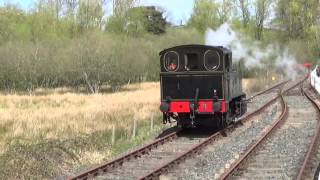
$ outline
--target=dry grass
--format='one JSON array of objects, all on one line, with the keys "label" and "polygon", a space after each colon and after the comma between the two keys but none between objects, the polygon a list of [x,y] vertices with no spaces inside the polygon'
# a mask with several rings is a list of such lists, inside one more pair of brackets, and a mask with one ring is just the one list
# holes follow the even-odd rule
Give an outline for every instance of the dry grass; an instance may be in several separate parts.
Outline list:
[{"label": "dry grass", "polygon": [[[153,137],[165,127],[161,125],[161,114],[158,109],[160,97],[159,82],[151,83],[134,84],[123,87],[121,92],[105,94],[97,94],[93,95],[74,93],[69,93],[64,88],[64,93],[60,94],[62,89],[52,90],[46,95],[34,95],[0,94],[0,179],[35,179],[52,178],[62,174],[66,175],[75,169],[85,169],[88,165],[100,163],[110,158],[116,154],[148,140]],[[247,92],[251,92],[257,88],[262,90],[266,84],[256,80],[244,80],[243,86]],[[134,118],[136,120],[138,128],[137,136],[133,139],[131,138]],[[112,127],[116,127],[116,142],[113,146],[111,143],[111,132]],[[155,130],[150,131],[150,117],[154,117]]]},{"label": "dry grass", "polygon": [[276,84],[278,81],[277,79],[273,81],[274,80],[268,79],[256,79],[253,78],[249,79],[243,79],[242,83],[243,87],[243,91],[246,92],[247,96],[248,97],[256,92],[261,91],[265,89],[266,89],[272,85]]},{"label": "dry grass", "polygon": [[[135,84],[124,87],[125,91],[111,94],[97,94],[93,95],[69,93],[60,94],[54,93],[43,96],[21,95],[0,95],[0,130],[2,142],[7,139],[13,139],[17,137],[21,137],[32,140],[40,137],[43,139],[57,139],[74,137],[80,134],[91,134],[98,131],[110,130],[113,126],[125,129],[129,132],[134,120],[140,121],[144,121],[157,113],[159,116],[158,107],[160,98],[159,83],[143,83],[141,84]],[[254,79],[248,79],[243,81],[243,87],[246,92],[250,92],[259,90],[265,88],[266,84],[262,84],[258,81]]]},{"label": "dry grass", "polygon": [[[0,124],[1,144],[7,139],[13,139],[17,137],[21,137],[32,140],[40,137],[43,139],[57,139],[74,137],[80,134],[91,134],[98,131],[110,130],[113,126],[125,129],[129,132],[134,120],[143,121],[150,118],[156,114],[159,115],[158,108],[160,97],[159,83],[143,83],[130,85],[124,87],[125,91],[111,94],[97,94],[93,95],[70,93],[59,94],[55,93],[43,96],[21,95],[0,95],[0,115],[1,119]],[[255,79],[247,79],[243,81],[243,87],[246,92],[251,92],[263,89],[267,84]]]},{"label": "dry grass", "polygon": [[11,95],[0,95],[0,127],[7,126],[7,131],[2,135],[5,139],[17,137],[23,137],[27,139],[33,139],[39,137],[49,139],[64,138],[84,133],[89,134],[98,131],[111,129],[114,124],[116,127],[125,128],[131,127],[132,119],[139,121],[144,120],[151,117],[158,107],[159,101],[159,92],[158,83],[147,83],[142,85],[135,85],[129,88],[137,90],[103,95],[104,94],[91,95],[66,93],[62,95],[58,94],[43,96]]},{"label": "dry grass", "polygon": [[[115,154],[123,151],[132,146],[145,141],[155,135],[162,129],[160,117],[161,113],[158,110],[160,95],[158,83],[145,83],[125,86],[123,91],[115,93],[90,95],[86,94],[67,93],[61,94],[59,89],[51,94],[38,96],[34,95],[0,94],[0,167],[0,178],[11,179],[29,178],[33,179],[52,178],[59,174],[67,174],[67,172],[72,172],[74,167],[99,163],[109,158]],[[116,127],[116,144],[111,146],[111,137],[112,127]],[[137,124],[137,135],[135,139],[131,139],[134,119]],[[150,119],[154,116],[154,130],[150,132]]]}]

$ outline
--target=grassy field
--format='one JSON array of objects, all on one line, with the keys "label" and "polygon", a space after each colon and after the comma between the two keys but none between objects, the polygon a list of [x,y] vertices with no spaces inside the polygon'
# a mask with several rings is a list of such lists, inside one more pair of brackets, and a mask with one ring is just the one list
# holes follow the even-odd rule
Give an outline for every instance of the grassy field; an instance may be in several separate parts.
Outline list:
[{"label": "grassy field", "polygon": [[[46,95],[28,95],[6,94],[0,95],[0,179],[43,178],[52,178],[61,175],[67,175],[75,169],[81,169],[89,165],[99,163],[108,159],[114,155],[142,142],[155,137],[164,127],[161,123],[160,114],[158,110],[159,100],[159,87],[158,83],[146,83],[142,84],[137,84],[124,87],[122,92],[107,94],[97,94],[93,95],[70,93],[66,93],[60,94],[61,89],[52,92]],[[115,129],[114,144],[112,144],[112,132],[113,126]],[[134,120],[136,123],[136,135],[133,137]],[[151,119],[153,119],[153,128],[151,131]]]},{"label": "grassy field", "polygon": [[[109,159],[133,146],[149,141],[167,127],[161,124],[161,114],[158,110],[159,102],[159,82],[128,85],[122,88],[121,92],[102,94],[97,94],[91,95],[71,92],[69,89],[39,90],[27,95],[19,94],[0,94],[0,179],[40,179],[53,178],[59,176],[69,176],[73,172],[83,170],[94,164],[100,163]],[[245,91],[250,93],[265,88],[267,84],[256,80],[251,79],[243,81]],[[136,132],[133,138],[134,125],[136,128]],[[115,130],[114,137],[112,134],[114,128]]]}]

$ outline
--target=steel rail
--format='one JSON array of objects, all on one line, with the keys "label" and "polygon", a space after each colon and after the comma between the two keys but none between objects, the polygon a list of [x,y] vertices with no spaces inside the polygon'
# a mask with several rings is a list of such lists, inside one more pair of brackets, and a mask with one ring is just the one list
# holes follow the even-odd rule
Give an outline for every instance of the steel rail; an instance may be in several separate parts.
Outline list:
[{"label": "steel rail", "polygon": [[279,122],[283,120],[287,117],[288,113],[288,109],[287,105],[284,100],[282,93],[281,95],[281,100],[282,112],[280,116],[267,130],[244,154],[240,156],[238,160],[233,164],[232,165],[228,170],[224,172],[220,178],[221,179],[227,179],[240,165],[242,163],[246,160],[253,151],[255,149],[256,149],[261,142],[267,138],[279,123]]},{"label": "steel rail", "polygon": [[[316,145],[320,135],[320,121],[318,120],[315,134],[314,135],[311,142],[310,143],[308,150],[306,154],[302,165],[299,171],[299,173],[297,177],[297,180],[301,180],[306,169],[308,163],[311,157],[312,153],[315,149]],[[314,106],[317,110],[318,111],[318,115],[319,117],[320,109],[320,104],[317,103],[314,97],[313,99],[310,94],[304,89],[303,90],[303,86],[301,86],[301,89],[303,93],[309,100]]]},{"label": "steel rail", "polygon": [[73,180],[88,179],[97,176],[104,173],[108,170],[116,167],[121,165],[125,162],[131,159],[137,158],[147,153],[153,149],[158,147],[158,146],[170,141],[171,141],[178,137],[178,133],[179,131],[168,134],[168,135],[165,136],[138,149],[130,153],[125,155],[105,164],[94,167],[71,178],[68,179]]},{"label": "steel rail", "polygon": [[[176,166],[186,159],[192,156],[200,151],[204,148],[209,145],[217,139],[219,135],[220,135],[224,134],[225,130],[235,128],[235,125],[247,121],[253,117],[260,114],[260,113],[268,107],[276,102],[278,98],[282,96],[281,92],[280,91],[279,95],[274,98],[255,111],[249,114],[242,118],[236,123],[229,126],[227,128],[220,131],[214,134],[199,144],[193,146],[189,151],[182,153],[176,158],[162,165],[161,165],[152,172],[149,173],[139,178],[140,180],[144,180],[155,179],[175,166]],[[287,83],[288,81],[284,82]]]},{"label": "steel rail", "polygon": [[[110,162],[92,168],[73,177],[69,178],[70,180],[74,180],[87,179],[98,176],[106,172],[110,169],[116,168],[116,167],[121,165],[125,162],[131,159],[137,158],[149,152],[158,146],[170,141],[178,137],[176,132],[174,132],[149,144],[142,147],[124,156],[118,158]],[[278,96],[274,98],[255,111],[239,119],[236,124],[240,122],[244,122],[248,120],[262,112],[264,110],[271,105],[276,102],[279,97],[279,94]],[[289,82],[291,80],[287,80],[287,81],[282,82],[275,85],[251,97],[251,99],[269,91],[276,88]],[[213,139],[213,138],[219,134],[223,133],[226,130],[222,130],[222,131],[215,134],[209,137]],[[207,143],[213,142],[208,139],[203,143],[203,147]],[[233,124],[227,128],[228,129],[232,128],[231,126],[235,126]],[[187,152],[186,155],[180,157],[182,158],[186,156],[188,157]],[[194,149],[196,152],[198,148],[194,147]]]},{"label": "steel rail", "polygon": [[271,135],[281,122],[285,121],[288,116],[289,109],[284,99],[284,95],[291,90],[295,88],[305,81],[308,77],[309,76],[305,77],[305,78],[289,88],[281,92],[280,93],[280,97],[282,109],[281,115],[279,117],[263,134],[247,151],[239,157],[239,158],[236,162],[232,164],[230,168],[221,175],[220,179],[224,180],[231,176],[239,167],[254,151],[269,135]]}]

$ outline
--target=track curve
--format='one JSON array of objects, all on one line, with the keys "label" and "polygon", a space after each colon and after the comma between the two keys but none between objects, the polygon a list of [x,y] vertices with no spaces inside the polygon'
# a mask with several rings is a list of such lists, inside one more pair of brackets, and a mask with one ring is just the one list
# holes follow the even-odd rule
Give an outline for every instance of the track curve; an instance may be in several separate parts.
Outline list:
[{"label": "track curve", "polygon": [[310,179],[314,178],[318,179],[320,177],[312,177],[312,175],[316,173],[316,168],[320,161],[320,159],[316,157],[319,156],[320,153],[318,148],[320,143],[320,122],[319,118],[320,110],[320,102],[319,95],[312,89],[305,89],[302,85],[301,89],[304,94],[312,103],[317,111],[318,115],[318,120],[316,129],[311,142],[310,143],[308,151],[306,154],[298,175],[296,180],[305,179]]},{"label": "track curve", "polygon": [[[284,175],[283,174],[287,174],[287,172],[281,172],[283,168],[281,164],[286,162],[290,160],[290,157],[285,157],[289,154],[275,154],[273,146],[279,146],[281,141],[282,135],[284,139],[289,137],[294,138],[295,136],[286,135],[282,133],[288,132],[286,129],[293,126],[296,126],[298,122],[293,122],[292,117],[291,118],[291,125],[285,124],[289,113],[288,106],[284,99],[284,95],[288,94],[292,90],[296,88],[305,81],[307,77],[303,79],[303,80],[291,87],[281,93],[282,111],[281,115],[277,121],[263,133],[263,134],[241,157],[224,173],[220,177],[220,179],[234,179],[243,178],[256,179],[254,178],[263,179],[281,179],[285,178],[292,177],[292,173],[290,176]],[[299,124],[303,126],[300,121]],[[284,157],[286,160],[282,161]],[[295,144],[300,144],[298,143],[292,143]],[[289,171],[291,170],[285,168]]]},{"label": "track curve", "polygon": [[[172,158],[165,163],[158,167],[143,175],[141,174],[140,176],[128,177],[128,179],[135,179],[138,177],[141,179],[152,179],[159,176],[180,163],[186,159],[201,151],[205,147],[220,138],[223,138],[225,132],[231,129],[235,129],[240,124],[245,122],[257,115],[276,102],[281,95],[280,94],[253,112],[246,115],[238,120],[238,122],[230,126],[226,129],[218,132],[214,134],[207,138],[199,139],[199,142],[194,144],[190,143],[186,146],[192,147],[190,148],[184,149],[182,153],[174,154],[174,158]],[[81,173],[69,179],[91,179],[95,177],[100,176],[107,177],[103,175],[109,172],[114,172],[114,170],[122,166],[127,162],[135,159],[139,159],[144,156],[152,154],[152,151],[157,149],[158,147],[163,146],[169,143],[178,139],[178,132],[174,132],[143,147],[126,155],[104,164],[93,168],[87,171]],[[264,93],[266,93],[273,89],[279,88],[286,84],[289,81],[284,81],[268,89],[257,94],[250,99],[252,99]],[[134,165],[130,165],[131,168],[134,169]],[[112,179],[116,179],[116,177],[110,176]],[[152,163],[149,165],[152,166]]]}]

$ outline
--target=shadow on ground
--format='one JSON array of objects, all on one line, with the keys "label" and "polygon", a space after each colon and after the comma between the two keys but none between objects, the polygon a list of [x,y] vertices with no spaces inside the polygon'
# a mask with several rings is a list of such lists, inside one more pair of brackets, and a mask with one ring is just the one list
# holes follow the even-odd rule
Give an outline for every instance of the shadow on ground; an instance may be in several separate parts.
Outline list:
[{"label": "shadow on ground", "polygon": [[179,131],[178,136],[183,137],[195,138],[200,137],[208,137],[213,134],[221,130],[213,127],[201,127],[185,129],[181,130],[182,129],[176,126],[175,126],[167,129],[166,129],[159,134],[156,138],[157,139],[164,137],[174,132]]}]

